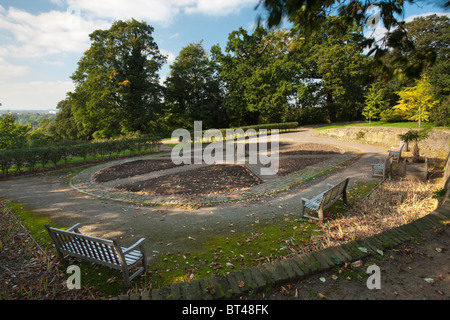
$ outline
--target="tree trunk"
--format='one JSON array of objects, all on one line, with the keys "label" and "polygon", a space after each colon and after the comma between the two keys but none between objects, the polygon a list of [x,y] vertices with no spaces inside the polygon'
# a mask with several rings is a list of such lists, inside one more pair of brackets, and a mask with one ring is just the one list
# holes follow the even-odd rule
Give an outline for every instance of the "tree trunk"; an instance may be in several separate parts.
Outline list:
[{"label": "tree trunk", "polygon": [[419,150],[418,143],[415,143],[413,153],[413,162],[415,163],[419,162],[420,155],[419,154]]}]

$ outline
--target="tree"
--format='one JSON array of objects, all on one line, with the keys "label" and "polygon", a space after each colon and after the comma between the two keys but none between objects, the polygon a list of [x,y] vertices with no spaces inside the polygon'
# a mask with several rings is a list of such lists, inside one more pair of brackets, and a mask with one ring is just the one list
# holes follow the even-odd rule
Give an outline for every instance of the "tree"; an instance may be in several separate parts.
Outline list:
[{"label": "tree", "polygon": [[418,121],[418,127],[420,128],[423,121],[427,121],[429,116],[429,111],[439,103],[435,100],[431,92],[431,87],[426,76],[423,76],[422,79],[416,81],[416,85],[413,87],[407,87],[397,93],[399,95],[400,99],[398,103],[394,108],[400,110],[403,114],[408,120]]},{"label": "tree", "polygon": [[229,34],[227,45],[225,49],[226,54],[216,54],[220,64],[221,75],[225,83],[227,97],[226,101],[227,107],[227,115],[230,121],[230,125],[236,126],[285,121],[290,98],[296,94],[295,80],[298,70],[298,63],[290,58],[288,50],[288,40],[285,30],[276,30],[268,31],[260,26],[251,34],[246,30],[241,28]]},{"label": "tree", "polygon": [[[293,57],[301,67],[300,82],[307,85],[307,89],[301,92],[309,101],[311,96],[316,97],[314,104],[325,108],[331,121],[355,119],[360,117],[364,99],[364,91],[367,80],[369,59],[363,53],[363,39],[362,30],[356,27],[347,29],[344,34],[335,30],[341,30],[345,20],[335,17],[329,17],[320,27],[309,34],[299,33],[291,43]],[[303,99],[302,95],[299,100]]]},{"label": "tree", "polygon": [[401,135],[400,136],[401,140],[409,144],[410,142],[414,142],[413,155],[413,162],[417,163],[418,162],[419,162],[420,157],[419,142],[425,140],[429,135],[429,129],[415,130],[412,129]]},{"label": "tree", "polygon": [[169,77],[165,80],[166,93],[165,100],[168,106],[168,111],[175,118],[174,122],[185,128],[189,128],[193,126],[194,121],[202,121],[204,129],[224,127],[225,123],[223,105],[223,95],[215,66],[208,54],[201,43],[189,44],[182,49],[172,65]]},{"label": "tree", "polygon": [[78,68],[72,76],[76,86],[75,92],[68,94],[72,104],[72,111],[74,119],[81,136],[89,138],[107,138],[125,133],[132,133],[139,131],[146,133],[154,133],[158,127],[158,115],[161,111],[162,88],[159,84],[159,78],[158,71],[166,61],[166,57],[161,54],[152,36],[153,28],[145,23],[133,19],[128,21],[115,21],[109,30],[97,30],[90,34],[91,45],[78,63]]},{"label": "tree", "polygon": [[82,136],[78,130],[72,111],[72,103],[70,99],[66,99],[61,101],[57,104],[57,108],[59,111],[56,116],[55,120],[49,125],[46,131],[52,136],[54,140],[75,140],[79,139],[88,138]]},{"label": "tree", "polygon": [[7,113],[0,118],[0,151],[4,150],[13,149],[23,148],[27,146],[27,135],[31,128],[27,125],[16,124],[15,117],[11,113]]},{"label": "tree", "polygon": [[376,117],[382,110],[386,109],[389,105],[384,96],[384,90],[377,87],[377,83],[373,83],[368,92],[366,96],[365,105],[362,113],[365,118],[369,120],[369,125],[372,119]]}]

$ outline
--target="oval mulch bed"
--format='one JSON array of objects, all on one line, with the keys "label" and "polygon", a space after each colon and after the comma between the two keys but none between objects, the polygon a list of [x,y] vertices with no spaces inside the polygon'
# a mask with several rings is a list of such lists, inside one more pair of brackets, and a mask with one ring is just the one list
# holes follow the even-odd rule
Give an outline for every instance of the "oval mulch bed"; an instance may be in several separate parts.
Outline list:
[{"label": "oval mulch bed", "polygon": [[138,182],[117,186],[116,189],[155,195],[199,195],[220,193],[233,191],[250,187],[260,184],[262,181],[252,173],[244,165],[237,165],[217,164],[197,169],[175,174],[171,174],[160,177]]}]

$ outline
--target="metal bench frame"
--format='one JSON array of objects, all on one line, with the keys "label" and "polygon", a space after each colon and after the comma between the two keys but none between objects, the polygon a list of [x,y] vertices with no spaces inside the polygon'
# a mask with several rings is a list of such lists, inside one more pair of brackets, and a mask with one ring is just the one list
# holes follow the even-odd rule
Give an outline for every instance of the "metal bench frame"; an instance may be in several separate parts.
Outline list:
[{"label": "metal bench frame", "polygon": [[[328,184],[327,185],[329,189],[319,194],[311,199],[303,198],[302,196],[302,209],[301,216],[321,221],[323,221],[324,217],[324,210],[331,206],[335,202],[341,198],[344,204],[347,204],[347,199],[346,190],[349,182],[349,178],[347,178],[342,181],[336,185]],[[305,214],[306,209],[317,212],[319,216],[310,216]]]},{"label": "metal bench frame", "polygon": [[[89,261],[115,269],[122,271],[125,287],[130,287],[130,281],[140,274],[147,271],[147,258],[144,246],[146,239],[142,238],[128,248],[121,247],[119,242],[116,238],[111,240],[98,238],[82,234],[79,230],[82,225],[79,223],[66,230],[62,230],[50,227],[47,223],[45,226],[51,238],[55,245],[58,256],[64,264],[67,257],[71,256]],[[141,266],[130,276],[130,271],[141,263]]]}]

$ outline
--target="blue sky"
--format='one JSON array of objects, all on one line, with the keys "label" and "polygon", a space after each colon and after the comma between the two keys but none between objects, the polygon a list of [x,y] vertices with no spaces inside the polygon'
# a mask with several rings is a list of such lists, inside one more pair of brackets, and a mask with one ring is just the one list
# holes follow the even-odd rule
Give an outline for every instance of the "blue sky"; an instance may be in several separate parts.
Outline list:
[{"label": "blue sky", "polygon": [[[252,32],[256,21],[258,12],[254,10],[259,0],[33,0],[0,0],[0,104],[0,110],[35,109],[53,109],[59,101],[64,99],[68,91],[72,91],[74,87],[70,77],[77,67],[77,63],[90,44],[88,34],[97,29],[108,29],[115,20],[127,20],[132,17],[138,20],[144,20],[154,28],[154,38],[162,53],[168,56],[168,62],[160,72],[162,80],[167,74],[171,63],[185,45],[203,40],[203,46],[207,49],[217,43],[224,49],[229,33],[242,26]],[[431,4],[409,5],[405,15],[405,20],[412,20],[413,16],[444,12],[444,10]]]}]

